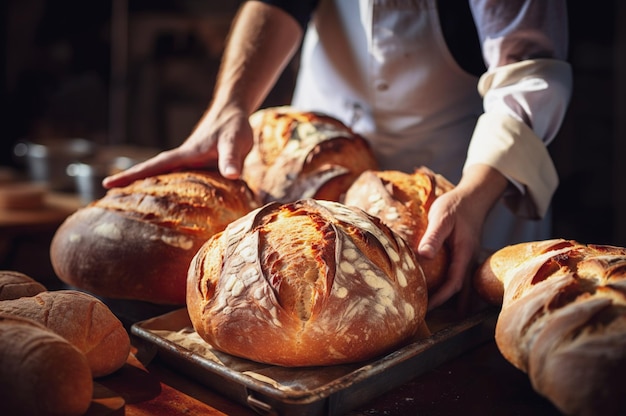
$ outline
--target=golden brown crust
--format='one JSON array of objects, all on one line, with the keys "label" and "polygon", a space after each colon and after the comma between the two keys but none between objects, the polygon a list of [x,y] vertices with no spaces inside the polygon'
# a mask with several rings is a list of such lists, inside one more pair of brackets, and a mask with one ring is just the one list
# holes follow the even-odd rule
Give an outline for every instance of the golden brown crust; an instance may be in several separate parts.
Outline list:
[{"label": "golden brown crust", "polygon": [[319,113],[297,111],[289,106],[263,109],[253,114],[250,118],[254,133],[255,143],[244,164],[243,178],[263,202],[290,202],[303,198],[310,198],[340,201],[343,195],[354,179],[363,171],[369,169],[376,169],[377,163],[370,147],[366,140],[355,133],[337,119]]},{"label": "golden brown crust", "polygon": [[449,250],[446,245],[432,260],[417,255],[419,243],[428,225],[428,212],[432,203],[437,197],[454,187],[448,180],[425,167],[419,167],[411,174],[393,170],[381,171],[365,171],[356,179],[346,193],[344,201],[346,205],[356,206],[377,217],[395,232],[407,241],[412,250],[416,253],[418,260],[425,274],[429,291],[433,291],[443,283],[448,268],[449,258]]},{"label": "golden brown crust", "polygon": [[184,304],[186,277],[189,262],[199,247],[210,237],[225,228],[227,224],[258,206],[256,199],[244,182],[227,180],[216,173],[195,171],[170,173],[137,181],[127,187],[110,189],[103,198],[74,213],[58,228],[52,241],[50,255],[55,272],[61,280],[75,287],[106,297],[141,300],[164,304]]},{"label": "golden brown crust", "polygon": [[522,243],[507,247],[493,254],[477,272],[475,282],[490,300],[502,299],[502,309],[496,327],[496,342],[504,357],[514,365],[528,374],[535,390],[549,399],[565,414],[618,414],[626,404],[626,384],[622,381],[626,368],[626,249],[619,247],[581,244],[573,240],[555,239],[536,242]]},{"label": "golden brown crust", "polygon": [[49,329],[67,340],[85,355],[89,364],[93,377],[99,377],[110,374],[122,367],[127,360],[130,349],[130,340],[128,334],[122,324],[106,305],[96,298],[88,294],[73,290],[60,290],[40,293],[34,296],[0,302],[0,313],[27,318],[40,323]]},{"label": "golden brown crust", "polygon": [[35,322],[28,319],[0,314],[0,385],[0,398],[3,414],[46,415],[84,415],[91,403],[93,388],[92,376],[86,359],[80,351],[63,338]]},{"label": "golden brown crust", "polygon": [[39,293],[46,291],[46,287],[29,276],[21,272],[10,270],[0,270],[0,301],[4,300],[15,299],[28,296],[33,296]]},{"label": "golden brown crust", "polygon": [[364,360],[383,353],[415,337],[424,321],[427,303],[426,284],[421,270],[408,246],[377,219],[357,210],[335,202],[308,199],[286,204],[271,203],[234,222],[222,233],[215,236],[200,249],[189,270],[187,297],[187,305],[192,322],[199,335],[219,350],[256,361],[285,366],[330,365]]},{"label": "golden brown crust", "polygon": [[493,253],[479,266],[474,275],[474,286],[479,294],[486,300],[494,304],[498,305],[502,304],[504,294],[505,280],[507,277],[507,271],[518,266],[523,263],[533,259],[542,254],[563,247],[571,246],[574,242],[562,239],[547,240],[511,245],[503,248]]}]

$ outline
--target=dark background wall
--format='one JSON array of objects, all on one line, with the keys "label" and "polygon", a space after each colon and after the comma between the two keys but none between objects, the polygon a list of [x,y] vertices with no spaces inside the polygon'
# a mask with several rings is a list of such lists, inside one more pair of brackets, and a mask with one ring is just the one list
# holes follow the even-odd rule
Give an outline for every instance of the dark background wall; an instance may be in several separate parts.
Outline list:
[{"label": "dark background wall", "polygon": [[[3,30],[1,35],[3,116],[0,165],[13,165],[12,148],[16,141],[27,138],[35,140],[42,137],[83,137],[104,144],[126,143],[164,148],[175,146],[189,133],[209,102],[223,44],[230,22],[240,1],[90,0],[6,0],[2,5]],[[601,2],[602,7],[591,7],[589,2],[569,2],[571,39],[570,58],[574,71],[574,95],[561,132],[550,148],[561,177],[561,185],[554,198],[554,235],[586,242],[626,245],[626,171],[622,164],[626,154],[626,58],[626,5],[618,0]],[[264,105],[274,105],[288,102],[293,81],[293,71],[288,70]]]}]

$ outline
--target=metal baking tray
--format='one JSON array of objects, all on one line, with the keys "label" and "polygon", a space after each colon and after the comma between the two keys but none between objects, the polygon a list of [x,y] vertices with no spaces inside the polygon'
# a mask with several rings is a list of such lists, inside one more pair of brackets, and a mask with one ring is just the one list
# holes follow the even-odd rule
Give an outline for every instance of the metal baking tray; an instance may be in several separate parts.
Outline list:
[{"label": "metal baking tray", "polygon": [[184,308],[133,324],[131,333],[137,342],[138,357],[144,361],[157,357],[165,364],[217,392],[264,415],[307,416],[340,415],[367,403],[375,397],[403,384],[472,348],[493,338],[498,311],[492,308],[485,308],[462,319],[450,319],[451,313],[434,310],[426,319],[432,333],[429,337],[416,341],[377,359],[355,364],[323,367],[289,368],[268,365],[242,359],[213,350],[208,344],[202,341],[191,325],[186,308]]}]

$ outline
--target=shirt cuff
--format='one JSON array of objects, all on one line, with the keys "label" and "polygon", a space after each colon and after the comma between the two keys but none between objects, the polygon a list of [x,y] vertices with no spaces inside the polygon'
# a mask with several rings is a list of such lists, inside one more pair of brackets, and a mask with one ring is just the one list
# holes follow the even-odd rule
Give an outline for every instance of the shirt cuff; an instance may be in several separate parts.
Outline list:
[{"label": "shirt cuff", "polygon": [[504,200],[507,206],[517,215],[530,218],[540,218],[544,217],[549,207],[551,199],[559,183],[558,176],[546,146],[527,125],[506,114],[492,113],[485,113],[479,117],[470,144],[464,168],[476,164],[486,164],[498,170],[513,183],[518,187],[521,192],[507,192],[504,196]]}]

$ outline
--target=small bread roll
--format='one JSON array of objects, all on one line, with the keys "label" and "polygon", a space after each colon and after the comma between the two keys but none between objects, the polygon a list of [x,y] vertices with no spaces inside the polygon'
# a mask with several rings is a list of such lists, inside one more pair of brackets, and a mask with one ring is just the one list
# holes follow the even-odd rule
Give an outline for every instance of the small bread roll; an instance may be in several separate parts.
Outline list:
[{"label": "small bread roll", "polygon": [[415,338],[419,330],[425,327],[424,319],[427,306],[427,291],[423,273],[409,247],[377,219],[356,208],[351,208],[336,202],[307,199],[287,204],[271,203],[237,220],[202,246],[191,264],[188,277],[187,306],[193,326],[201,337],[218,350],[255,361],[290,367],[340,364],[366,360],[387,352]]},{"label": "small bread roll", "polygon": [[0,270],[0,301],[4,300],[15,299],[22,297],[34,296],[39,293],[46,291],[46,287],[29,276],[21,272],[9,270]]},{"label": "small bread roll", "polygon": [[93,392],[93,384],[92,375],[86,358],[79,350],[62,337],[52,332],[36,322],[23,318],[0,314],[0,386],[0,400],[2,413],[6,415],[50,416],[55,415],[76,416],[85,414],[91,403]]},{"label": "small bread roll", "polygon": [[96,298],[88,294],[73,290],[61,290],[40,293],[35,296],[3,301],[0,302],[0,313],[29,319],[38,322],[67,340],[85,355],[94,377],[98,377],[110,374],[123,366],[127,359],[130,351],[130,340],[127,332],[119,320],[106,305]]}]

